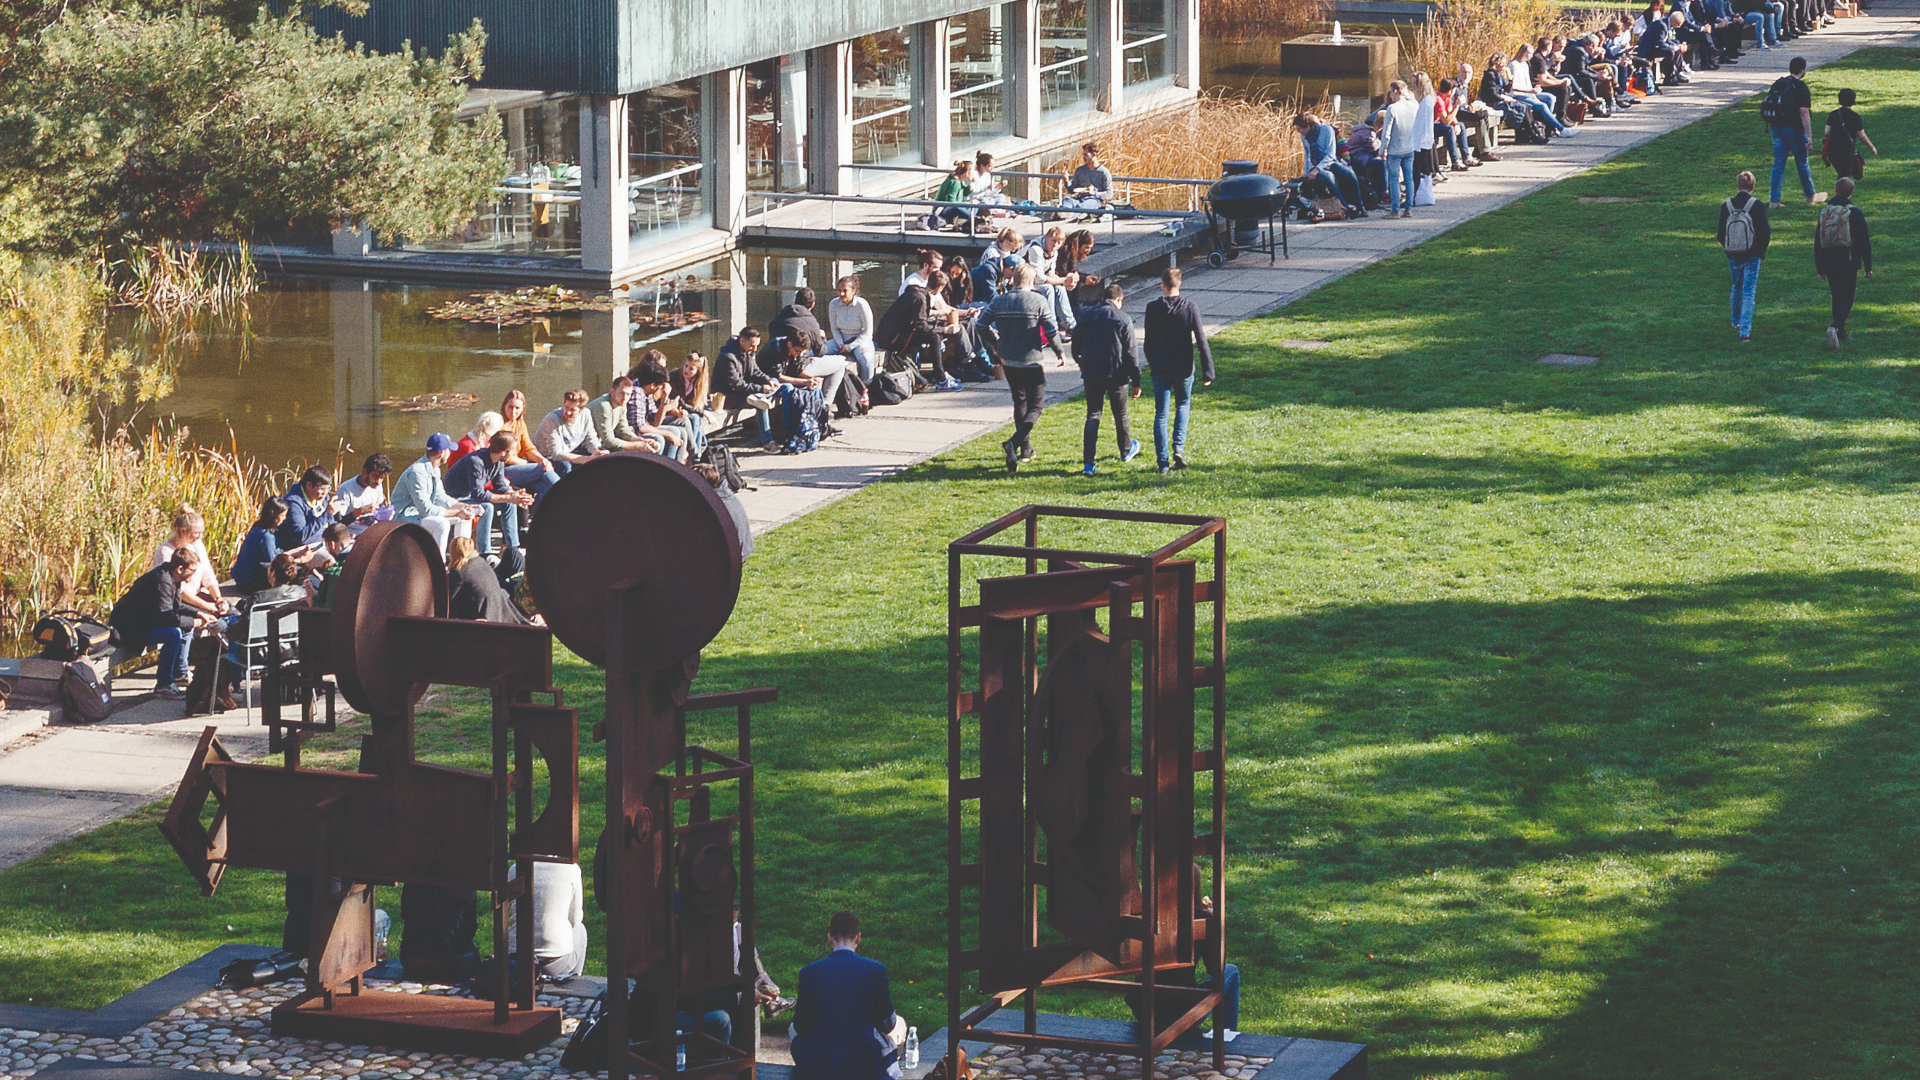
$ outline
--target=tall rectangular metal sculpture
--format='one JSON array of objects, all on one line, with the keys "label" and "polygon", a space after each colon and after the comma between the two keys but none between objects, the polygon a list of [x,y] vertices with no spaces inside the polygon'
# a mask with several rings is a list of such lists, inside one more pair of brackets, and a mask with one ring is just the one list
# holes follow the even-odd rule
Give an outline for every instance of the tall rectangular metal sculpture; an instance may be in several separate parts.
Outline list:
[{"label": "tall rectangular metal sculpture", "polygon": [[[1220,1004],[1224,966],[1226,522],[1221,518],[1029,505],[949,544],[948,644],[949,832],[949,1047],[972,1040],[1138,1054],[1147,1076],[1154,1057]],[[1140,1018],[1136,1043],[1113,1043],[1048,1035],[1036,1030],[1040,989],[1068,985],[1128,993]],[[1141,555],[1042,545],[1041,526],[1048,518],[1111,524],[1108,531],[1181,530],[1173,539]],[[1024,1031],[983,1029],[985,1019],[1016,1001],[1024,1002]],[[968,557],[1018,560],[1013,575],[975,577],[966,570]],[[1210,862],[1213,915],[1199,918],[1197,859]],[[1209,777],[1209,831],[1197,834],[1196,778]],[[1170,972],[1187,973],[1203,958],[1211,981],[1170,987],[1160,980]],[[962,1012],[964,976],[973,972],[988,1002]],[[978,688],[966,686],[968,630],[977,630]],[[1197,660],[1198,612],[1210,613],[1209,662]],[[1193,548],[1211,538],[1211,577],[1202,581]],[[1195,694],[1211,696],[1211,733],[1196,723]],[[1224,1034],[1217,1026],[1211,1047],[1216,1068],[1224,1067]],[[1024,534],[1016,544],[1000,537],[1018,526]],[[977,602],[965,602],[968,584],[977,585]]]}]

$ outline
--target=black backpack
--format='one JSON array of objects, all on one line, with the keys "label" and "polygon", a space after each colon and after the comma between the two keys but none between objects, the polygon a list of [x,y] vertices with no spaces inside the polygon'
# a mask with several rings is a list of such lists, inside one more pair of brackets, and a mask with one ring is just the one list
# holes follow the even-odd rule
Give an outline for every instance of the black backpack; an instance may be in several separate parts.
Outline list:
[{"label": "black backpack", "polygon": [[1759,113],[1762,120],[1770,127],[1783,127],[1792,126],[1795,119],[1789,115],[1790,109],[1788,98],[1793,80],[1791,76],[1783,76],[1773,83],[1760,106]]},{"label": "black backpack", "polygon": [[102,682],[92,663],[84,659],[77,659],[66,664],[58,684],[58,693],[69,722],[98,723],[110,715],[112,706],[110,691]]},{"label": "black backpack", "polygon": [[1543,120],[1530,109],[1514,123],[1515,143],[1523,145],[1543,145],[1550,141],[1549,129]]},{"label": "black backpack", "polygon": [[718,469],[729,489],[736,492],[750,489],[731,448],[725,446],[709,443],[698,459],[698,463],[710,465]]},{"label": "black backpack", "polygon": [[849,370],[844,376],[837,392],[834,407],[836,417],[845,418],[863,415],[870,411],[869,386],[856,372]]}]

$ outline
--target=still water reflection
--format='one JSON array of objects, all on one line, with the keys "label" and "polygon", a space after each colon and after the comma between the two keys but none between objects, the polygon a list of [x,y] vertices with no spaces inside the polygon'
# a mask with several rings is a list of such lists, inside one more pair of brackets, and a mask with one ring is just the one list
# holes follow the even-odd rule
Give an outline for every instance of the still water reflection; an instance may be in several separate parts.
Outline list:
[{"label": "still water reflection", "polygon": [[[385,451],[401,466],[419,455],[427,435],[440,430],[457,437],[514,387],[527,393],[534,423],[572,387],[597,396],[647,348],[660,348],[674,367],[690,349],[713,356],[732,330],[747,322],[763,327],[799,284],[816,288],[823,306],[838,276],[856,272],[878,316],[897,291],[902,268],[895,262],[837,260],[815,255],[752,253],[684,271],[714,281],[713,287],[682,293],[685,310],[710,313],[715,323],[664,333],[630,322],[633,315],[652,314],[652,299],[645,293],[625,311],[553,315],[542,324],[492,328],[434,319],[426,309],[479,291],[474,287],[428,287],[352,279],[288,278],[269,281],[244,315],[218,320],[173,347],[180,359],[172,394],[141,409],[141,417],[173,417],[204,444],[227,445],[229,427],[240,450],[274,467],[346,460],[349,471],[370,452]],[[452,392],[474,395],[474,405],[411,413],[381,401]],[[139,351],[154,347],[129,319],[113,324],[118,343]]]}]

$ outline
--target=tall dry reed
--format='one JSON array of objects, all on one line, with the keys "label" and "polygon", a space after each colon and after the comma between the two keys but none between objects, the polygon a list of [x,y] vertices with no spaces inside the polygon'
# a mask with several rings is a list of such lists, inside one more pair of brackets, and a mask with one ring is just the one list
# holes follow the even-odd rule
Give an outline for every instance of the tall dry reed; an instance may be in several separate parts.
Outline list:
[{"label": "tall dry reed", "polygon": [[1200,7],[1201,32],[1204,38],[1228,41],[1244,41],[1292,35],[1304,32],[1325,18],[1330,6],[1329,0],[1202,0]]},{"label": "tall dry reed", "polygon": [[209,252],[197,245],[164,240],[155,244],[132,247],[120,259],[101,259],[101,274],[117,303],[139,307],[163,319],[175,319],[199,312],[224,312],[242,304],[256,290],[260,277],[253,261],[250,245],[242,241],[233,252]]},{"label": "tall dry reed", "polygon": [[115,402],[152,400],[170,391],[172,378],[164,363],[137,364],[125,352],[106,349],[103,336],[106,295],[97,275],[73,264],[26,264],[11,258],[0,262],[0,519],[9,525],[0,535],[0,649],[17,643],[41,612],[71,605],[104,613],[133,579],[148,568],[153,550],[168,534],[172,513],[182,502],[194,505],[207,518],[207,546],[217,559],[234,550],[261,498],[285,487],[285,480],[234,450],[196,448],[186,431],[154,426],[144,434],[106,424]]}]

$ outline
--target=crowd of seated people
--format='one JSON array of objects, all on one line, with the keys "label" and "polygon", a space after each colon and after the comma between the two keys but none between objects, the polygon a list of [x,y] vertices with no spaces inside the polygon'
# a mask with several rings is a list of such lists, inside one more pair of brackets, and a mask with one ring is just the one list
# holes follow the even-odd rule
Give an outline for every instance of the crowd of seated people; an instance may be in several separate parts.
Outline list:
[{"label": "crowd of seated people", "polygon": [[1691,82],[1697,73],[1739,62],[1745,45],[1765,50],[1831,22],[1834,0],[1653,0],[1631,23],[1616,17],[1574,36],[1542,35],[1491,55],[1479,71],[1466,62],[1436,85],[1424,71],[1396,83],[1343,135],[1333,123],[1308,110],[1291,120],[1303,152],[1301,195],[1312,200],[1338,200],[1338,219],[1355,220],[1380,210],[1404,218],[1452,173],[1499,160],[1500,129],[1509,126],[1516,141],[1574,136],[1584,123],[1613,116],[1669,86]]}]

